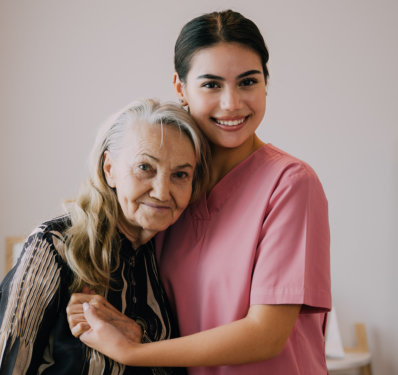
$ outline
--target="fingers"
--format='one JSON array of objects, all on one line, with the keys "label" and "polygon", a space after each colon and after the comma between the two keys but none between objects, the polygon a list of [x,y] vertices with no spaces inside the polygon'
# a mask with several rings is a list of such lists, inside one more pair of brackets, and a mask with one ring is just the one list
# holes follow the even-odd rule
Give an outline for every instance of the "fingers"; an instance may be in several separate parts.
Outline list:
[{"label": "fingers", "polygon": [[[117,317],[118,318],[114,319],[107,314],[88,303],[83,303],[84,317],[87,323],[95,332],[105,326],[112,326],[117,329],[121,332],[128,337],[132,338],[136,342],[141,342],[142,334],[142,327],[133,320],[127,317],[123,314],[119,312]],[[79,323],[78,326],[83,327],[85,323]],[[80,329],[76,328],[76,333]]]},{"label": "fingers", "polygon": [[69,307],[69,305],[82,304],[85,302],[90,302],[94,301],[98,303],[105,303],[106,301],[107,300],[103,297],[99,295],[94,294],[78,293],[73,293],[68,304]]},{"label": "fingers", "polygon": [[107,355],[116,360],[115,354],[119,353],[120,349],[120,346],[125,346],[129,343],[128,339],[124,335],[124,333],[118,330],[115,326],[104,321],[98,315],[98,310],[92,305],[85,302],[83,306],[84,310],[84,315],[91,328],[81,334],[79,338],[82,342],[90,347],[99,351],[106,355]]},{"label": "fingers", "polygon": [[126,334],[126,330],[117,328],[115,325],[108,323],[100,319],[98,315],[98,310],[90,304],[84,302],[84,315],[91,328],[80,335],[80,340],[88,346],[102,353],[116,361],[122,363],[134,365],[126,355],[126,348],[130,349],[132,346],[141,345],[139,341],[131,340]]},{"label": "fingers", "polygon": [[[101,320],[98,319],[95,307],[91,307],[87,302],[83,302],[85,303],[81,305],[83,310],[83,314],[79,314],[79,317],[73,315],[73,319],[77,319],[72,326],[70,320],[69,323],[71,332],[74,337],[79,338],[84,342],[85,342],[82,335],[89,332],[93,331],[91,326],[88,322],[86,317],[86,310],[90,310],[87,314],[90,318],[92,322],[94,322],[97,326],[101,324]],[[78,319],[81,321],[77,322],[77,320]],[[86,335],[85,337],[91,337]]]},{"label": "fingers", "polygon": [[83,305],[84,316],[86,320],[90,327],[94,329],[100,329],[104,321],[99,315],[97,310],[96,307],[90,304],[85,302]]},{"label": "fingers", "polygon": [[84,322],[86,321],[84,315],[84,313],[80,313],[78,314],[72,314],[67,317],[69,324],[74,326],[78,324],[79,323]]},{"label": "fingers", "polygon": [[[71,331],[74,336],[79,337],[83,332],[87,331],[90,327],[86,320],[83,310],[83,303],[88,303],[98,309],[98,313],[104,321],[108,321],[120,318],[121,313],[115,308],[103,297],[99,295],[83,293],[73,293],[66,309],[67,315],[67,320]],[[83,288],[83,292],[90,291],[88,288]]]},{"label": "fingers", "polygon": [[[75,337],[79,337],[81,333],[87,330],[87,325],[89,329],[89,327],[84,316],[82,304],[85,302],[97,301],[99,304],[103,299],[103,297],[94,295],[90,292],[92,292],[88,287],[84,287],[83,290],[84,293],[73,293],[66,309],[67,315],[67,320],[72,333]],[[87,292],[90,293],[92,294],[87,294]]]},{"label": "fingers", "polygon": [[71,330],[78,324],[85,321],[82,304],[76,304],[72,305],[68,305],[66,309],[67,315],[67,319],[69,326]]},{"label": "fingers", "polygon": [[71,332],[74,337],[78,338],[84,333],[90,330],[90,326],[84,319],[84,322],[82,322],[72,327],[71,328]]},{"label": "fingers", "polygon": [[[66,310],[69,327],[74,337],[80,338],[84,342],[98,334],[98,326],[105,326],[108,322],[116,329],[125,334],[125,337],[136,343],[140,343],[142,338],[142,329],[140,325],[122,313],[112,305],[103,297],[95,294],[80,293],[76,293],[72,295]],[[82,288],[84,292],[89,291],[89,289]],[[93,323],[97,325],[96,327],[91,326]],[[86,318],[89,316],[91,321]],[[85,338],[82,339],[83,334]]]},{"label": "fingers", "polygon": [[108,304],[104,297],[97,295],[78,293],[74,293],[71,297],[66,309],[69,322],[72,315],[79,314],[83,315],[83,310],[82,303],[87,302],[96,306],[101,306],[99,305]]}]

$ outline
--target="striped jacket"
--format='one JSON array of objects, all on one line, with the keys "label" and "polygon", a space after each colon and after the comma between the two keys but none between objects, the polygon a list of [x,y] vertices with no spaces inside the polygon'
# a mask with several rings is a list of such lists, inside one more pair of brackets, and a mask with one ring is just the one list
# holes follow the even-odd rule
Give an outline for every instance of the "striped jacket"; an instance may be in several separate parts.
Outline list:
[{"label": "striped jacket", "polygon": [[[184,369],[128,367],[120,364],[87,347],[71,335],[66,317],[66,307],[70,297],[68,289],[72,279],[71,271],[61,258],[58,251],[64,244],[64,232],[70,224],[69,216],[63,216],[47,222],[36,228],[27,239],[18,262],[1,283],[0,290],[0,374],[58,374],[117,375],[126,374],[175,374],[185,373]],[[109,302],[129,317],[136,319],[145,327],[146,341],[155,341],[176,337],[177,331],[164,290],[160,282],[152,241],[135,251],[127,238],[120,234],[120,265],[112,275],[114,283],[106,296]]]}]

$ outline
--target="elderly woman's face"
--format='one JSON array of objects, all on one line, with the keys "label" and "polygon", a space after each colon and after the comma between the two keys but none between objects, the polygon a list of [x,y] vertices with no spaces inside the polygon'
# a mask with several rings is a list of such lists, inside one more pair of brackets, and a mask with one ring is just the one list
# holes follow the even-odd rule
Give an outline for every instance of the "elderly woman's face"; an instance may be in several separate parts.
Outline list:
[{"label": "elderly woman's face", "polygon": [[133,124],[125,137],[123,146],[115,157],[107,151],[105,155],[104,169],[108,184],[116,190],[118,200],[125,218],[129,227],[142,229],[157,232],[165,229],[175,222],[189,203],[192,191],[192,184],[196,161],[194,150],[189,138],[183,133],[170,126],[163,126],[163,132],[159,125],[151,125],[144,123]]}]

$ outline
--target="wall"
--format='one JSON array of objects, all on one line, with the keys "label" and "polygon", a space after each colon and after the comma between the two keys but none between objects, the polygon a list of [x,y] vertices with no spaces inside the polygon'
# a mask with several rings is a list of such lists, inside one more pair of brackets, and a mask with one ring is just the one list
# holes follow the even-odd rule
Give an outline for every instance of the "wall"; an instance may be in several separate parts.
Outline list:
[{"label": "wall", "polygon": [[[398,161],[397,90],[398,42],[398,2],[385,0],[377,1],[278,1],[274,0],[240,1],[203,0],[199,2],[173,1],[117,1],[94,0],[58,2],[47,0],[0,0],[0,172],[0,245],[4,243],[5,235],[26,234],[40,222],[62,212],[62,201],[73,196],[86,173],[86,159],[99,123],[133,98],[151,96],[175,100],[171,83],[173,45],[180,28],[189,18],[214,9],[234,8],[255,21],[265,36],[271,55],[269,66],[271,74],[266,117],[259,134],[262,138],[309,162],[319,174],[329,199],[332,242],[333,296],[345,344],[353,344],[353,322],[362,321],[367,325],[376,375],[398,373],[397,342],[398,332],[394,317],[398,305],[392,288],[398,284],[395,268],[397,263]],[[4,247],[0,246],[2,260]]]}]

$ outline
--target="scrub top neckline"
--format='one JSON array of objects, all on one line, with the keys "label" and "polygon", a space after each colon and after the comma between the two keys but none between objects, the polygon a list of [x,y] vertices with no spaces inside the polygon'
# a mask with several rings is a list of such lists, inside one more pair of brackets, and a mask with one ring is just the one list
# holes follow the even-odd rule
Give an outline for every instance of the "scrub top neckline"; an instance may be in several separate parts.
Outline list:
[{"label": "scrub top neckline", "polygon": [[192,206],[196,206],[193,211],[199,216],[203,219],[209,219],[212,214],[220,210],[231,194],[244,182],[245,178],[236,178],[236,174],[247,173],[241,169],[247,166],[250,171],[250,162],[261,154],[264,154],[269,147],[273,148],[272,144],[268,143],[262,146],[239,163],[224,176],[212,189],[208,194],[205,194]]}]

